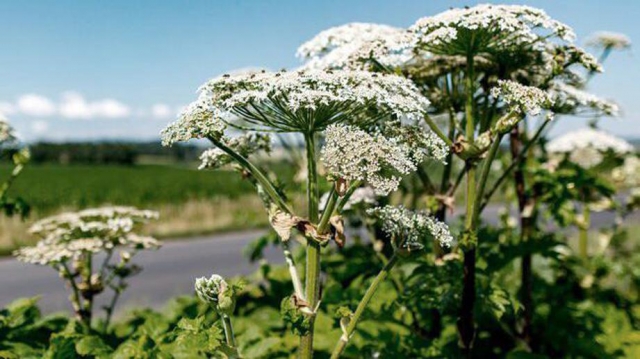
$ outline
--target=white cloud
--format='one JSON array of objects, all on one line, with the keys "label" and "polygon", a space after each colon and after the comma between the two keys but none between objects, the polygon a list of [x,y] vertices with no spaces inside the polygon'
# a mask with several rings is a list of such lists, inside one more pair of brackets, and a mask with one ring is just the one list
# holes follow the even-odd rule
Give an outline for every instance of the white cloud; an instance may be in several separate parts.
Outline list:
[{"label": "white cloud", "polygon": [[41,120],[36,120],[38,121],[33,121],[31,124],[31,129],[34,134],[40,135],[46,133],[49,128],[49,124],[47,121]]},{"label": "white cloud", "polygon": [[12,104],[8,102],[0,102],[0,115],[9,116],[16,113],[17,111],[16,107]]},{"label": "white cloud", "polygon": [[165,119],[173,117],[174,114],[170,106],[160,103],[156,103],[158,104],[153,105],[151,109],[152,116],[157,119]]},{"label": "white cloud", "polygon": [[35,94],[27,94],[19,97],[16,105],[19,110],[23,113],[30,116],[39,117],[49,116],[53,115],[56,111],[56,106],[52,101],[45,97]]},{"label": "white cloud", "polygon": [[128,106],[114,99],[104,99],[97,101],[89,102],[80,94],[76,92],[65,92],[62,96],[62,100],[59,106],[59,112],[63,117],[71,119],[83,119],[106,118],[122,118],[130,116],[131,110]]}]

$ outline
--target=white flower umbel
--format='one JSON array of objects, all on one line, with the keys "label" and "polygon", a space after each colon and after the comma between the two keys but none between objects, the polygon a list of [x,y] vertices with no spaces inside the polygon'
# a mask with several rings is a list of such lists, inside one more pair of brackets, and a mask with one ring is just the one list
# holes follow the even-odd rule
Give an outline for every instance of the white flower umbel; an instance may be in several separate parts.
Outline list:
[{"label": "white flower umbel", "polygon": [[[237,137],[231,138],[223,137],[221,140],[225,145],[246,158],[250,155],[261,151],[270,152],[271,146],[271,139],[269,135],[256,133],[248,133]],[[212,148],[204,151],[200,156],[201,164],[198,169],[213,169],[221,167],[232,162],[232,158],[223,151],[218,148]]]},{"label": "white flower umbel", "polygon": [[579,89],[573,86],[560,82],[556,81],[550,86],[549,93],[553,99],[555,106],[565,107],[565,111],[571,111],[575,113],[583,113],[589,110],[594,111],[598,114],[604,114],[614,116],[618,115],[619,111],[618,105],[613,102],[600,98],[592,94]]},{"label": "white flower umbel", "polygon": [[526,114],[534,116],[539,115],[543,108],[547,108],[551,105],[552,101],[551,97],[544,91],[536,87],[526,86],[513,81],[498,80],[498,86],[491,89],[491,95],[500,98],[512,109],[522,114]]},{"label": "white flower umbel", "polygon": [[626,141],[601,130],[590,128],[584,128],[558,137],[549,142],[546,148],[548,152],[558,154],[567,154],[571,161],[585,168],[590,168],[600,163],[603,158],[603,154],[609,151],[620,155],[632,152],[634,150],[633,146]]},{"label": "white flower umbel", "polygon": [[[364,71],[336,71],[304,70],[289,72],[265,72],[256,74],[218,77],[200,87],[200,97],[181,118],[163,131],[164,144],[170,144],[176,141],[211,136],[220,138],[230,117],[242,120],[255,130],[267,129],[271,131],[308,133],[320,131],[330,124],[339,122],[374,121],[392,114],[402,118],[421,119],[429,104],[412,82],[399,76],[376,74]],[[370,109],[376,109],[376,115],[371,114]]]},{"label": "white flower umbel", "polygon": [[214,107],[209,99],[200,96],[199,100],[190,104],[180,115],[178,119],[162,130],[161,135],[163,145],[167,146],[178,142],[204,138],[211,136],[218,138],[222,136],[227,125],[222,119],[223,114],[218,108]]},{"label": "white flower umbel", "polygon": [[43,265],[56,264],[64,260],[75,259],[86,253],[96,253],[102,251],[109,251],[119,246],[123,246],[138,250],[143,249],[155,249],[161,245],[158,241],[150,237],[141,237],[134,232],[139,225],[158,217],[157,212],[137,209],[132,207],[104,207],[69,213],[65,213],[41,220],[32,225],[28,231],[42,240],[34,247],[25,247],[14,252],[18,259],[26,262]]},{"label": "white flower umbel", "polygon": [[622,50],[631,47],[631,40],[624,34],[605,31],[595,33],[587,40],[587,45],[595,47],[607,48],[611,49]]},{"label": "white flower umbel", "polygon": [[[131,262],[133,255],[141,250],[160,248],[160,243],[152,237],[141,236],[136,233],[141,224],[158,217],[157,212],[137,209],[132,207],[103,207],[75,212],[65,213],[44,219],[36,223],[30,228],[30,232],[41,239],[35,246],[18,249],[14,253],[18,260],[29,263],[49,266],[55,269],[71,291],[70,300],[76,316],[85,327],[91,327],[94,297],[104,292],[105,289],[112,289],[112,297],[108,305],[103,307],[106,312],[106,318],[103,323],[104,331],[108,328],[112,313],[120,295],[127,287],[126,279],[138,273],[141,268]],[[114,260],[114,255],[119,251],[119,260]]]},{"label": "white flower umbel", "polygon": [[[369,183],[377,195],[385,195],[397,189],[402,177],[416,170],[418,164],[426,158],[426,151],[436,154],[441,161],[446,153],[446,146],[443,141],[436,137],[425,137],[418,141],[423,147],[415,148],[403,137],[387,137],[380,133],[372,134],[354,126],[337,124],[326,128],[326,141],[321,153],[321,158],[329,173],[336,177],[342,178],[348,181],[360,180]],[[416,132],[415,136],[422,135]]]},{"label": "white flower umbel", "polygon": [[439,242],[442,247],[449,247],[453,242],[453,238],[446,223],[438,221],[422,211],[416,212],[409,210],[403,207],[386,206],[371,209],[367,211],[369,215],[379,219],[382,223],[382,229],[388,234],[396,237],[396,240],[406,248],[418,249],[423,247],[425,239],[430,237]]},{"label": "white flower umbel", "polygon": [[573,41],[575,35],[572,29],[564,24],[552,19],[542,10],[526,6],[514,5],[497,5],[483,4],[468,8],[454,8],[431,17],[426,17],[417,21],[410,29],[418,38],[419,46],[435,54],[456,55],[477,54],[507,49],[511,45],[524,43],[533,44],[539,40],[551,37],[556,37],[564,41]]},{"label": "white flower umbel", "polygon": [[371,58],[383,65],[394,67],[401,66],[412,58],[409,35],[407,30],[380,24],[362,23],[350,23],[324,30],[298,48],[296,56],[305,61],[304,68],[315,69],[367,69],[366,60]]}]

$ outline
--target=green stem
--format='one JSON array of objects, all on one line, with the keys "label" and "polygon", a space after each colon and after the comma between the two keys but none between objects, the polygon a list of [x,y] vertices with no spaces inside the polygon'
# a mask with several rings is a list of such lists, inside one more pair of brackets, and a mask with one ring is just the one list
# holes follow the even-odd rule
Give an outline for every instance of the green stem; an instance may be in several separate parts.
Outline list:
[{"label": "green stem", "polygon": [[356,326],[364,311],[380,285],[387,277],[390,271],[398,261],[399,257],[395,253],[389,260],[373,281],[365,293],[358,305],[355,312],[351,318],[343,334],[332,353],[331,359],[339,358],[346,347],[351,336],[356,328]]},{"label": "green stem", "polygon": [[[306,291],[305,295],[309,308],[314,312],[319,301],[320,261],[320,245],[315,239],[308,239],[306,249],[307,260],[306,267]],[[308,212],[309,220],[313,223],[318,220],[318,191],[315,149],[315,142],[314,133],[305,134],[305,138],[308,173],[307,184]],[[313,358],[313,339],[315,319],[315,314],[310,319],[308,334],[301,336],[300,342],[299,355],[300,359],[309,359]]]},{"label": "green stem", "polygon": [[69,268],[66,263],[62,263],[60,269],[63,273],[63,277],[67,280],[71,288],[72,292],[70,299],[75,314],[77,319],[83,324],[85,324],[84,318],[82,314],[81,300],[80,297],[79,290]]},{"label": "green stem", "polygon": [[294,289],[294,293],[299,297],[299,299],[305,300],[305,296],[302,284],[296,268],[294,259],[292,254],[290,250],[288,241],[284,241],[282,244],[284,256],[289,270]]},{"label": "green stem", "polygon": [[498,134],[493,140],[493,142],[485,159],[481,172],[477,188],[475,199],[475,206],[473,218],[473,227],[477,226],[481,207],[478,205],[481,203],[490,171],[491,171],[491,166],[498,152],[501,142],[503,135]]},{"label": "green stem", "polygon": [[230,156],[243,167],[248,170],[261,185],[267,194],[279,208],[287,213],[291,214],[294,213],[277,191],[271,182],[262,171],[261,171],[254,165],[244,157],[232,149],[223,144],[221,141],[210,136],[209,139],[212,143]]},{"label": "green stem", "polygon": [[511,163],[498,179],[493,185],[490,190],[486,192],[484,196],[484,200],[480,206],[479,212],[481,213],[487,205],[493,195],[501,185],[508,177],[513,170],[525,159],[528,152],[532,145],[536,143],[544,130],[551,121],[550,119],[545,119],[544,121],[536,131],[533,137],[530,139],[519,153],[519,154]]},{"label": "green stem", "polygon": [[328,200],[323,211],[320,221],[316,230],[320,233],[324,233],[327,229],[329,221],[336,207],[338,200],[338,195],[336,191],[335,186],[332,186],[329,195]]},{"label": "green stem", "polygon": [[[462,243],[464,252],[463,271],[463,287],[460,310],[457,325],[463,352],[466,356],[471,356],[471,349],[475,333],[474,313],[475,299],[475,286],[476,238],[475,232],[476,232],[474,216],[475,212],[476,188],[476,165],[472,160],[468,160],[466,164],[466,177],[467,181],[466,192],[466,205],[465,232],[462,238]],[[475,130],[473,114],[474,78],[474,62],[473,53],[467,54],[467,68],[465,82],[466,92],[466,104],[465,108],[466,118],[466,126],[465,131],[466,139],[469,144],[473,145],[475,141],[474,136]]]},{"label": "green stem", "polygon": [[89,293],[83,294],[84,301],[83,302],[83,312],[87,327],[91,326],[93,306],[93,290],[91,281],[92,273],[92,257],[91,253],[85,253],[85,268],[83,268],[84,273],[83,278],[84,283]]},{"label": "green stem", "polygon": [[105,320],[103,324],[103,332],[106,334],[111,321],[114,309],[124,288],[124,278],[120,277],[117,285],[114,289],[114,293],[110,302],[108,306],[105,308],[106,316]]},{"label": "green stem", "polygon": [[433,120],[429,115],[425,114],[424,117],[425,121],[431,130],[447,144],[447,146],[452,147],[453,145],[453,141],[446,135],[445,135],[439,127]]},{"label": "green stem", "polygon": [[227,314],[223,314],[221,315],[221,319],[223,326],[223,330],[224,328],[226,342],[228,346],[235,349],[237,346],[235,336],[231,322],[230,318]]}]

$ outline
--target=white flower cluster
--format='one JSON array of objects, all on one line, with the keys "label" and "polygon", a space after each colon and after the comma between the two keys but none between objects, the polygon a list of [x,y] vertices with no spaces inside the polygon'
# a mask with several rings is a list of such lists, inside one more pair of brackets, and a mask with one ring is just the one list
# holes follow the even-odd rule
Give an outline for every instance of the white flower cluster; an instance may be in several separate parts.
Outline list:
[{"label": "white flower cluster", "polygon": [[210,278],[202,277],[197,278],[195,282],[195,287],[196,293],[201,300],[207,303],[212,304],[217,304],[219,300],[219,294],[225,291],[228,285],[222,276],[215,274],[213,274]]},{"label": "white flower cluster", "polygon": [[575,109],[576,112],[585,107],[592,109],[598,112],[613,116],[618,115],[619,111],[618,105],[613,102],[600,98],[592,94],[576,88],[576,87],[557,81],[550,86],[549,93],[553,97],[555,106],[564,106]]},{"label": "white flower cluster", "polygon": [[162,130],[161,137],[163,145],[168,146],[178,142],[187,141],[191,139],[197,139],[204,138],[211,136],[218,138],[222,136],[227,125],[222,119],[222,112],[212,105],[210,101],[204,96],[200,96],[199,100],[190,104],[180,115],[178,119]]},{"label": "white flower cluster", "polygon": [[149,220],[158,218],[157,212],[137,209],[132,207],[102,207],[104,208],[89,209],[72,213],[66,213],[44,219],[34,224],[29,231],[41,239],[35,246],[22,248],[14,252],[18,259],[25,262],[43,265],[54,265],[60,262],[77,258],[84,253],[96,253],[102,251],[111,250],[118,246],[125,246],[134,250],[159,248],[160,244],[156,239],[139,235],[133,232],[140,224],[145,223]]},{"label": "white flower cluster", "polygon": [[603,131],[590,128],[584,128],[558,137],[549,142],[546,148],[548,152],[559,154],[568,154],[570,160],[584,168],[590,168],[602,162],[603,158],[603,153],[610,151],[620,155],[633,152],[633,146],[626,141]]},{"label": "white flower cluster", "polygon": [[[377,197],[375,191],[372,187],[369,186],[359,187],[360,188],[355,189],[347,201],[343,208],[344,212],[350,210],[360,205],[368,206],[377,205]],[[323,211],[328,201],[330,192],[326,192],[321,198],[319,202],[319,210]]]},{"label": "white flower cluster", "polygon": [[[248,133],[237,137],[231,138],[224,137],[221,139],[225,145],[244,157],[246,157],[254,153],[261,151],[269,152],[271,148],[271,139],[269,135],[256,133]],[[221,167],[232,162],[232,158],[222,150],[216,147],[216,148],[207,149],[200,156],[201,163],[198,169],[213,169]]]},{"label": "white flower cluster", "polygon": [[[540,40],[553,35],[565,41],[573,41],[575,37],[573,30],[564,24],[552,19],[542,10],[526,6],[512,5],[499,5],[483,4],[468,8],[457,8],[446,11],[434,16],[420,19],[409,29],[419,37],[419,43],[427,49],[435,53],[452,54],[464,54],[468,51],[474,50],[478,53],[492,49],[505,48],[517,43],[524,43],[533,44]],[[470,33],[474,33],[474,41],[470,41]],[[550,33],[542,34],[543,29]],[[453,44],[462,46],[449,46]],[[473,49],[467,48],[469,44]]]},{"label": "white flower cluster", "polygon": [[365,61],[371,58],[386,66],[396,67],[408,62],[412,57],[409,34],[406,30],[381,24],[363,23],[350,23],[324,30],[298,48],[296,56],[306,61],[302,67],[312,69],[367,69]]},{"label": "white flower cluster", "polygon": [[[341,124],[333,124],[326,129],[326,141],[321,153],[321,158],[328,171],[333,175],[349,181],[359,180],[368,182],[373,188],[377,195],[385,195],[397,189],[402,177],[416,170],[418,164],[424,160],[427,152],[422,148],[415,148],[411,146],[406,137],[386,137],[380,133],[371,134],[357,127]],[[446,145],[438,137],[425,137],[420,140],[412,142],[424,145],[428,152],[438,154],[440,161],[446,154]],[[415,132],[413,135],[417,138],[420,134]]]},{"label": "white flower cluster", "polygon": [[586,43],[591,46],[598,47],[614,49],[620,50],[629,48],[631,45],[631,41],[626,35],[619,33],[605,31],[594,33],[591,37]]},{"label": "white flower cluster", "polygon": [[552,101],[551,97],[544,91],[536,87],[526,86],[513,81],[498,80],[498,86],[491,89],[491,95],[497,98],[500,98],[514,110],[522,114],[528,114],[534,116],[539,115],[543,108],[547,108],[551,105]]},{"label": "white flower cluster", "polygon": [[163,140],[165,144],[213,135],[221,137],[230,115],[254,125],[284,132],[307,132],[311,130],[320,130],[330,123],[342,121],[355,121],[373,107],[383,114],[393,114],[399,117],[420,118],[429,104],[412,82],[399,76],[376,74],[364,71],[332,71],[307,70],[290,72],[264,72],[245,75],[225,76],[212,80],[201,87],[199,99],[193,103],[181,118],[163,131]]},{"label": "white flower cluster", "polygon": [[429,236],[438,241],[442,247],[449,247],[453,242],[453,238],[446,223],[440,222],[429,216],[424,211],[417,212],[411,211],[403,207],[386,206],[371,209],[367,211],[368,214],[379,219],[382,223],[382,228],[386,233],[395,237],[408,248],[421,248],[424,242]]}]

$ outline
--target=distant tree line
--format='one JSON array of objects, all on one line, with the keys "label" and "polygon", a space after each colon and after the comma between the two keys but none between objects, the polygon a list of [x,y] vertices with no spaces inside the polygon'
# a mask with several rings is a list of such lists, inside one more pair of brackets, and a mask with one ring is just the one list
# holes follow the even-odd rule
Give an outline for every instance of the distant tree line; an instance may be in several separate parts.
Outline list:
[{"label": "distant tree line", "polygon": [[109,164],[132,165],[138,162],[141,157],[145,156],[172,161],[196,160],[202,149],[194,145],[187,145],[164,147],[158,142],[143,142],[139,143],[131,142],[76,142],[62,143],[41,142],[29,145],[31,153],[31,158],[34,163],[85,164]]}]

